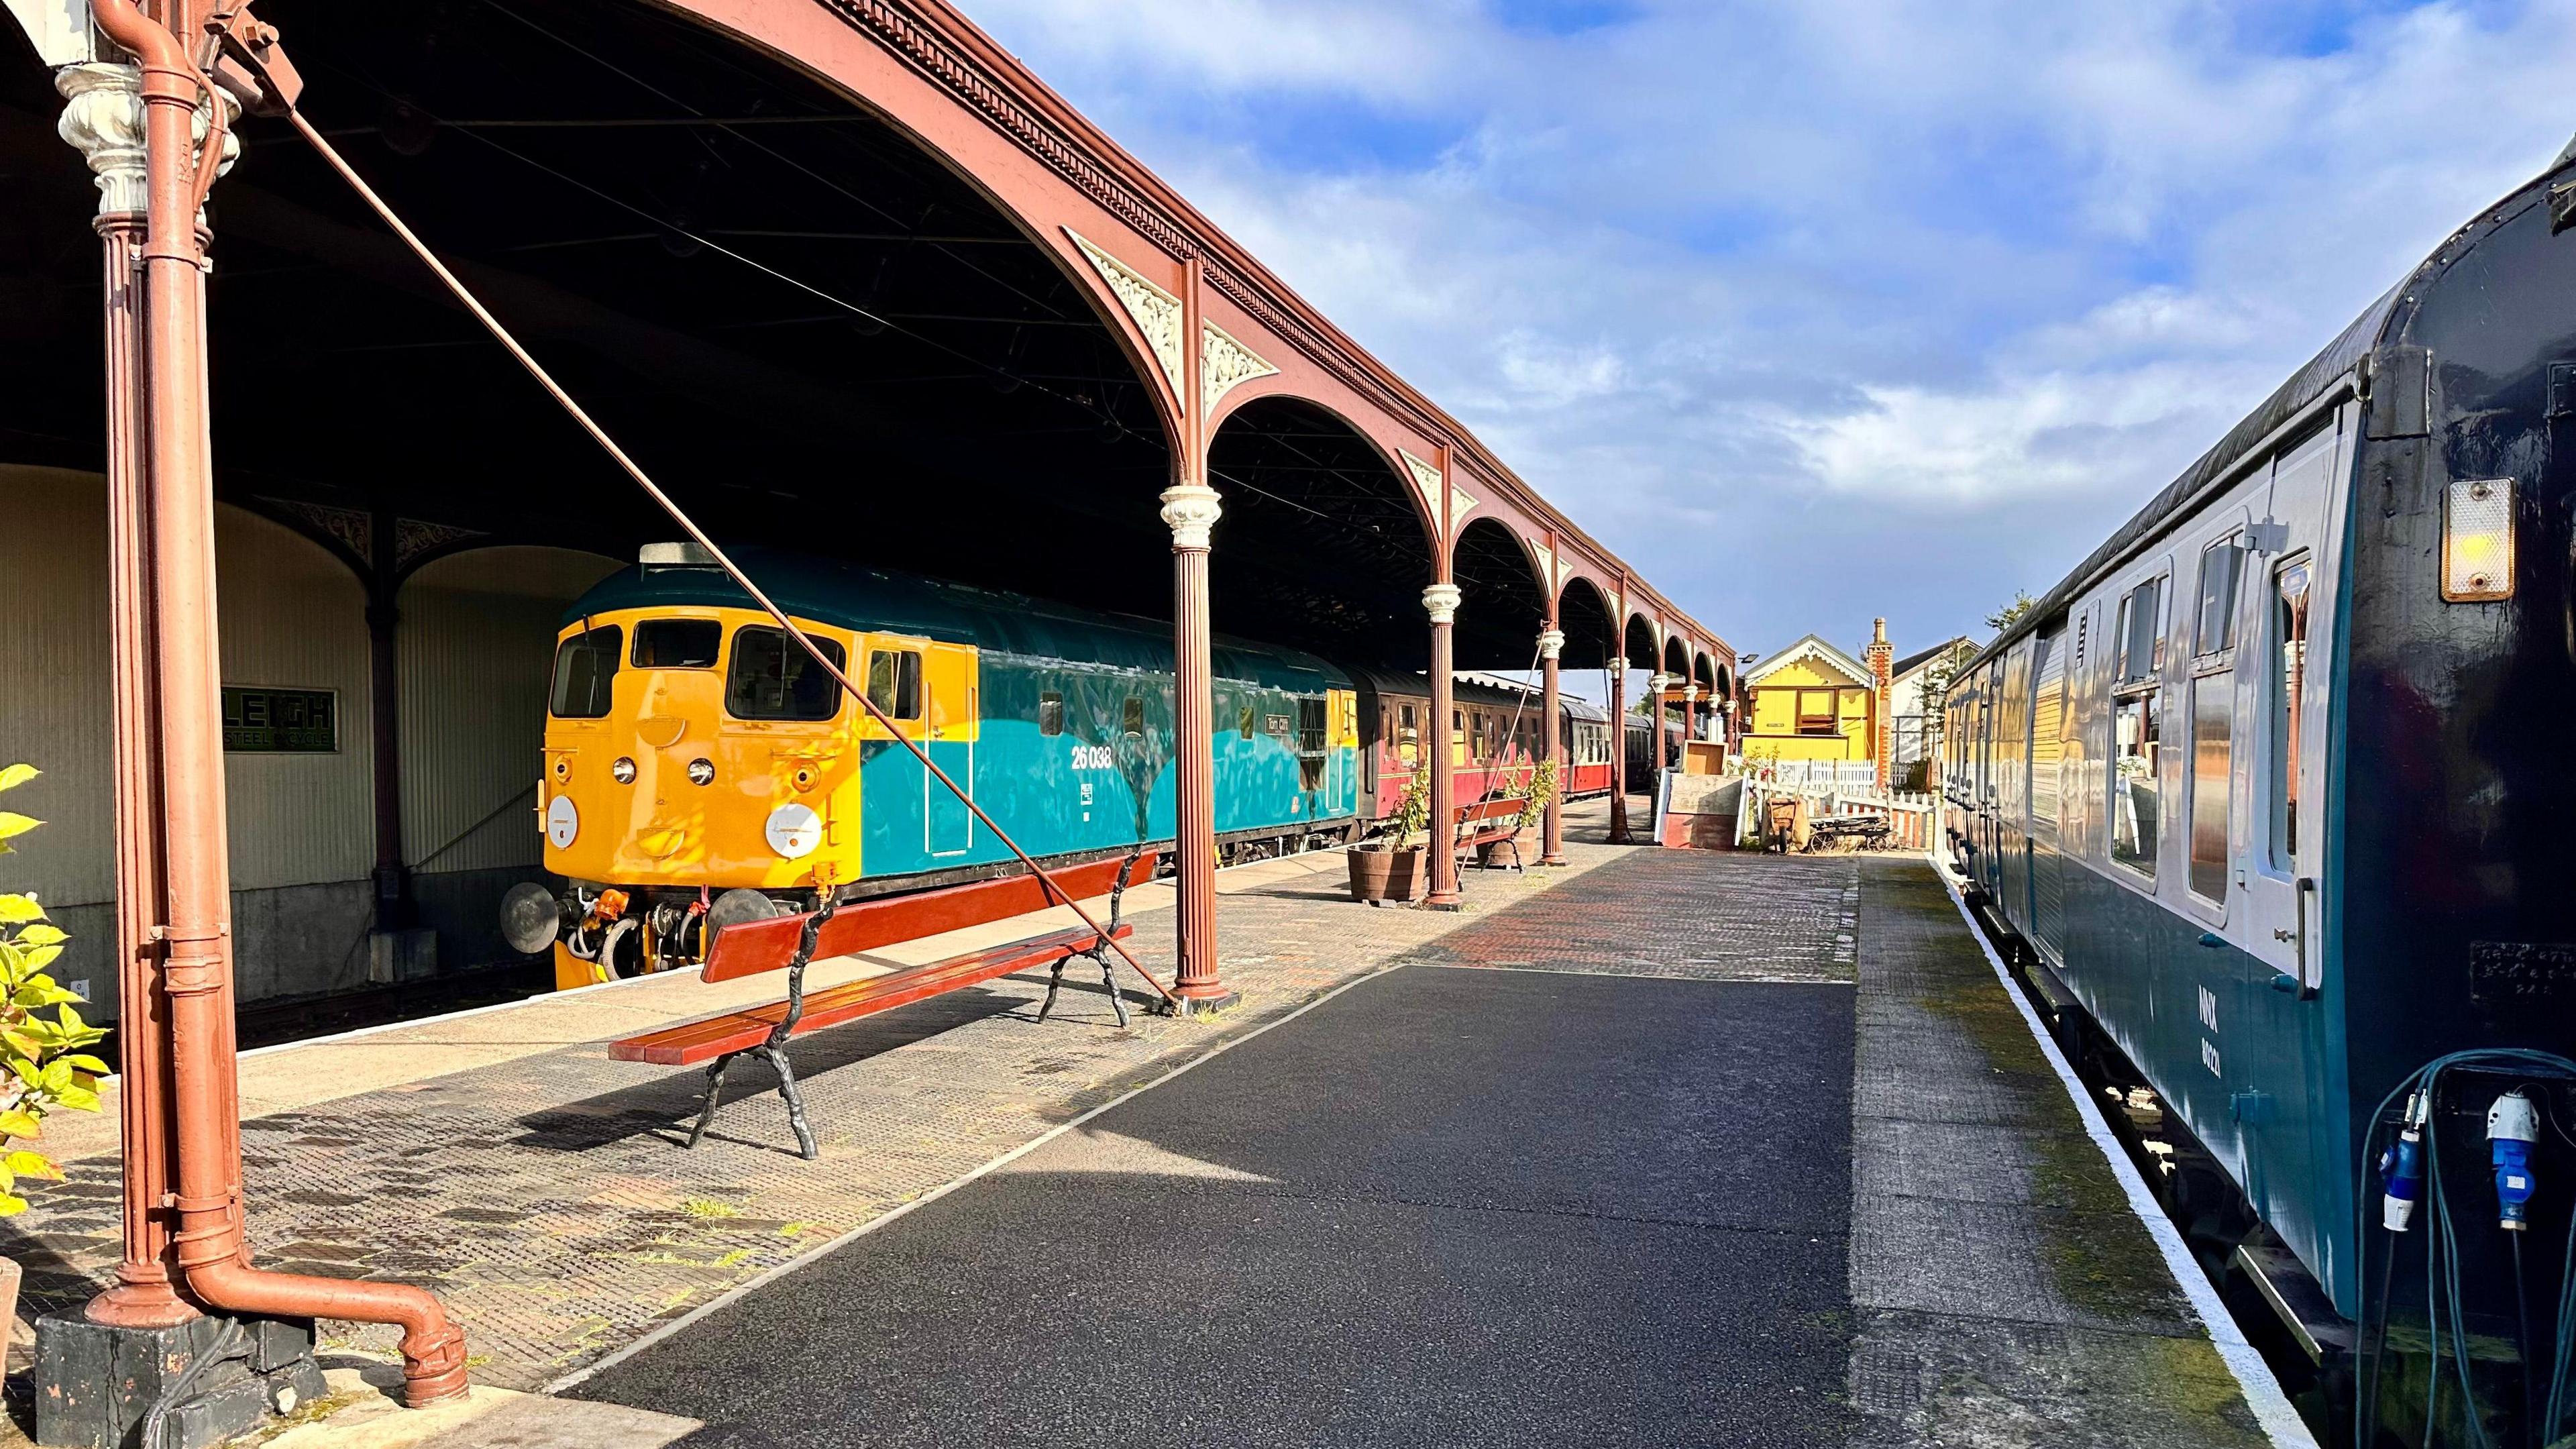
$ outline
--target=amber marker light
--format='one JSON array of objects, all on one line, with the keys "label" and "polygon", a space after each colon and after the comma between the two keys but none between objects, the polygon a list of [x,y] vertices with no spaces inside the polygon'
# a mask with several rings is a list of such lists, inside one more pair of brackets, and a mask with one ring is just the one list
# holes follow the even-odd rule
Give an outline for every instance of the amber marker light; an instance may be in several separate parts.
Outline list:
[{"label": "amber marker light", "polygon": [[2514,551],[2513,522],[2513,483],[2511,479],[2454,480],[2445,491],[2442,561],[2442,597],[2450,602],[2490,602],[2510,598],[2513,591]]}]

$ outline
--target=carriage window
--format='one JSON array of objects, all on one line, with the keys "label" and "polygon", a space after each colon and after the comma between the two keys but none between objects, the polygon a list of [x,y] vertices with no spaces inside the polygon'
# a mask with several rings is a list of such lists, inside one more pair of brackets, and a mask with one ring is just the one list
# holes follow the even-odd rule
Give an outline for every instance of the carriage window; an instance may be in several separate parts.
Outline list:
[{"label": "carriage window", "polygon": [[722,632],[722,624],[715,620],[668,618],[641,621],[635,626],[632,663],[639,668],[713,668],[717,662]]},{"label": "carriage window", "polygon": [[1401,706],[1401,725],[1397,740],[1399,757],[1408,765],[1415,763],[1419,753],[1419,730],[1416,713],[1416,706],[1408,703]]},{"label": "carriage window", "polygon": [[1452,764],[1464,764],[1469,762],[1465,716],[1463,711],[1453,710],[1451,737]]},{"label": "carriage window", "polygon": [[[736,631],[726,687],[726,710],[731,717],[748,720],[819,721],[832,719],[840,710],[839,683],[782,630],[749,625]],[[837,670],[846,664],[846,652],[832,640],[816,637],[813,641]]]},{"label": "carriage window", "polygon": [[2138,585],[2122,600],[2119,619],[2119,659],[2117,681],[2131,684],[2151,678],[2162,668],[2165,639],[2162,627],[2162,592],[2166,580],[2160,576]]},{"label": "carriage window", "polygon": [[2201,657],[2222,654],[2233,647],[2236,631],[2236,607],[2242,563],[2246,555],[2235,535],[2203,550],[2199,573],[2199,603],[2194,652]]},{"label": "carriage window", "polygon": [[2200,676],[2193,682],[2189,884],[2194,895],[2223,905],[2227,895],[2229,854],[2228,823],[2233,723],[2233,670],[2219,670]]},{"label": "carriage window", "polygon": [[1141,697],[1129,696],[1124,701],[1122,715],[1123,733],[1132,736],[1141,736],[1144,732],[1144,703]]},{"label": "carriage window", "polygon": [[870,653],[867,692],[869,701],[889,719],[914,722],[921,718],[921,654],[913,650],[877,650]]},{"label": "carriage window", "polygon": [[610,713],[613,678],[618,669],[623,636],[620,627],[601,626],[563,640],[556,657],[550,710],[558,718],[601,718]]},{"label": "carriage window", "polygon": [[1062,694],[1056,691],[1046,691],[1041,694],[1039,702],[1039,724],[1041,735],[1045,737],[1055,737],[1063,734],[1065,727],[1065,712]]},{"label": "carriage window", "polygon": [[1797,693],[1797,733],[1801,735],[1831,735],[1838,732],[1838,692],[1829,690],[1822,691],[1802,690]]},{"label": "carriage window", "polygon": [[2271,680],[2270,848],[2272,864],[2283,871],[2293,870],[2298,837],[2300,746],[2305,657],[2308,635],[2312,563],[2303,557],[2282,564],[2274,573],[2271,612],[2278,653]]},{"label": "carriage window", "polygon": [[2117,701],[2114,716],[2114,770],[2111,786],[2112,859],[2153,877],[2159,836],[2158,751],[2160,727],[2160,699],[2155,691]]}]

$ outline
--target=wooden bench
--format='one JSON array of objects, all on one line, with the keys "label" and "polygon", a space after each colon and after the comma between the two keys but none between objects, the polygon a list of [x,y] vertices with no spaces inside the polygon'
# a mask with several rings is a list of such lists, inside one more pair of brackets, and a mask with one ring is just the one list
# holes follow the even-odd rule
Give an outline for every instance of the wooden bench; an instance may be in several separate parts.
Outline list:
[{"label": "wooden bench", "polygon": [[[686,1144],[694,1149],[716,1116],[726,1073],[737,1057],[752,1055],[772,1065],[800,1153],[808,1161],[819,1155],[785,1046],[794,1038],[1031,968],[1046,965],[1052,973],[1037,1019],[1043,1023],[1055,1004],[1067,964],[1083,956],[1099,965],[1120,1027],[1129,1022],[1107,953],[1109,941],[1134,934],[1120,919],[1124,891],[1140,873],[1150,878],[1154,855],[1142,854],[1057,872],[1054,877],[1078,898],[1102,866],[1112,867],[1110,912],[1102,934],[1079,926],[918,965],[806,995],[804,973],[816,955],[839,955],[892,941],[872,939],[900,920],[944,922],[942,930],[1016,914],[1046,904],[1042,885],[1025,875],[855,903],[834,902],[813,913],[745,923],[719,931],[708,956],[703,978],[714,982],[784,967],[788,973],[787,999],[620,1039],[610,1045],[612,1059],[666,1066],[709,1064],[701,1111]],[[794,947],[782,960],[771,949],[793,931]],[[1032,891],[1041,893],[1034,906],[1022,899]]]},{"label": "wooden bench", "polygon": [[1511,854],[1512,870],[1523,871],[1518,841],[1525,801],[1506,797],[1496,797],[1456,807],[1455,852],[1462,857],[1470,850],[1508,844]]}]

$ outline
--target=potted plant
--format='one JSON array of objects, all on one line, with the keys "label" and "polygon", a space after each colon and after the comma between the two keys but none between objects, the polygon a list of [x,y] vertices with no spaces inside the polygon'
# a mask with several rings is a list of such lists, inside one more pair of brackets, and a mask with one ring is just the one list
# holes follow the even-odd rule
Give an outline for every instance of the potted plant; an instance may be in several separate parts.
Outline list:
[{"label": "potted plant", "polygon": [[[43,970],[61,953],[67,934],[48,920],[34,895],[0,893],[0,1060],[5,1060],[9,1077],[0,1081],[0,1218],[21,1213],[29,1206],[18,1187],[27,1179],[62,1180],[62,1170],[41,1153],[15,1145],[39,1137],[42,1119],[55,1108],[98,1111],[97,1080],[110,1071],[107,1063],[83,1050],[103,1039],[105,1030],[87,1025],[71,1004],[78,999]],[[0,1257],[0,1333],[6,1333],[13,1321],[22,1272],[18,1262]],[[25,815],[0,809],[0,855],[13,851],[9,841],[42,823]],[[39,775],[33,767],[19,764],[0,769],[0,792],[11,790]]]},{"label": "potted plant", "polygon": [[1352,899],[1376,906],[1390,900],[1412,901],[1421,895],[1428,875],[1423,866],[1425,849],[1413,839],[1429,825],[1431,776],[1427,765],[1417,765],[1397,802],[1395,810],[1378,829],[1346,851]]}]

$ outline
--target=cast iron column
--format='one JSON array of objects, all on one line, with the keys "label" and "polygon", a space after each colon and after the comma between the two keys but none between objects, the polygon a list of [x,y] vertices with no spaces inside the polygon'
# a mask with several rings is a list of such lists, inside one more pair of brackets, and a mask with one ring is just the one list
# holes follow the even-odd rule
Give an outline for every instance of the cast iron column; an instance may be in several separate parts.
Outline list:
[{"label": "cast iron column", "polygon": [[1210,531],[1222,512],[1218,493],[1200,482],[1183,482],[1162,493],[1162,518],[1172,531],[1175,568],[1176,650],[1174,732],[1177,879],[1178,972],[1174,991],[1184,1012],[1219,1009],[1240,999],[1219,980],[1215,935],[1215,885],[1216,852],[1213,805],[1211,644],[1208,583]]},{"label": "cast iron column", "polygon": [[1626,667],[1624,656],[1615,656],[1608,673],[1608,710],[1610,717],[1610,756],[1611,800],[1609,838],[1611,844],[1631,844],[1627,803],[1624,682]]},{"label": "cast iron column", "polygon": [[140,71],[134,66],[83,62],[58,71],[55,85],[68,102],[57,129],[93,169],[102,198],[95,225],[103,244],[111,606],[112,729],[117,887],[119,1105],[124,1164],[123,1256],[115,1285],[88,1303],[84,1315],[97,1324],[129,1328],[167,1327],[199,1315],[172,1287],[169,1221],[160,1204],[172,1186],[174,1153],[169,1114],[168,1012],[153,935],[164,887],[154,656],[155,578],[144,469],[139,256],[145,229],[146,175]]},{"label": "cast iron column", "polygon": [[1539,862],[1542,866],[1561,866],[1567,864],[1563,852],[1562,796],[1572,774],[1562,756],[1564,745],[1560,723],[1561,700],[1559,656],[1566,638],[1552,618],[1538,639],[1543,684],[1542,759],[1555,763],[1557,788],[1544,807],[1542,827],[1542,852]]},{"label": "cast iron column", "polygon": [[1651,794],[1659,796],[1658,782],[1661,773],[1669,767],[1670,751],[1668,740],[1670,725],[1668,691],[1677,678],[1658,671],[1649,681],[1653,708],[1655,752],[1653,758],[1653,771],[1647,783]]},{"label": "cast iron column", "polygon": [[1462,904],[1455,842],[1455,783],[1453,625],[1463,593],[1457,584],[1443,580],[1427,587],[1421,595],[1431,623],[1429,672],[1431,760],[1430,792],[1431,876],[1425,906],[1437,910],[1458,910]]}]

